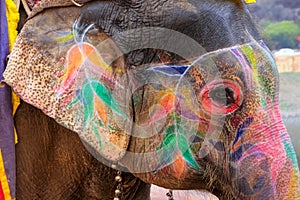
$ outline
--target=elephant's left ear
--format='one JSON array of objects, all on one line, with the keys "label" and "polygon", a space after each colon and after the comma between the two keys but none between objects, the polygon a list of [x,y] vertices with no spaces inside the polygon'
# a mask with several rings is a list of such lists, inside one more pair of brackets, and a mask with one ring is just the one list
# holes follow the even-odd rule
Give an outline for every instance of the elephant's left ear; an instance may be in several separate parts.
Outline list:
[{"label": "elephant's left ear", "polygon": [[6,70],[4,74],[5,80],[23,100],[35,106],[64,126],[76,132],[94,156],[116,161],[122,158],[126,151],[129,142],[132,125],[129,95],[127,93],[127,78],[122,54],[111,39],[91,26],[87,26],[86,30],[77,30],[76,21],[80,13],[81,8],[75,7],[53,8],[45,10],[27,21],[18,37],[14,47]]}]

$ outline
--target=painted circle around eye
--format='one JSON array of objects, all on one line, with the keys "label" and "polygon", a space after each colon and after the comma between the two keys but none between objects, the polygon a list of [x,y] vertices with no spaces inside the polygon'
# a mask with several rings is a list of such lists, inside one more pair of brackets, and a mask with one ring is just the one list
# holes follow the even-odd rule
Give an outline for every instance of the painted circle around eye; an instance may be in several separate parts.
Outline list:
[{"label": "painted circle around eye", "polygon": [[216,80],[208,84],[201,90],[200,95],[200,100],[202,105],[206,111],[212,114],[226,115],[231,113],[238,109],[241,105],[243,101],[243,96],[241,88],[238,84],[230,80]]}]

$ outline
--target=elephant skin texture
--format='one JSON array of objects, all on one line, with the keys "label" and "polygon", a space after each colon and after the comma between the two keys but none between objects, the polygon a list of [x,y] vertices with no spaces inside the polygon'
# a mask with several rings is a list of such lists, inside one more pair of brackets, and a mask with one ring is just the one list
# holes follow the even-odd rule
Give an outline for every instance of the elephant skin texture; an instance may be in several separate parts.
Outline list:
[{"label": "elephant skin texture", "polygon": [[[262,40],[248,11],[245,2],[241,0],[144,0],[84,1],[81,7],[68,1],[54,0],[42,0],[24,25],[17,39],[4,75],[5,81],[23,100],[17,111],[14,120],[20,143],[16,144],[17,170],[17,200],[35,199],[70,200],[100,199],[109,200],[115,197],[117,169],[122,171],[123,200],[149,200],[151,184],[174,190],[175,199],[194,198],[229,200],[300,200],[299,168],[292,144],[281,117],[278,102],[279,78],[275,63],[270,51]],[[158,188],[153,188],[153,198],[160,192]],[[167,198],[163,192],[159,196],[163,199]],[[208,191],[216,196],[211,195],[202,191]],[[178,190],[196,190],[191,192]]]}]

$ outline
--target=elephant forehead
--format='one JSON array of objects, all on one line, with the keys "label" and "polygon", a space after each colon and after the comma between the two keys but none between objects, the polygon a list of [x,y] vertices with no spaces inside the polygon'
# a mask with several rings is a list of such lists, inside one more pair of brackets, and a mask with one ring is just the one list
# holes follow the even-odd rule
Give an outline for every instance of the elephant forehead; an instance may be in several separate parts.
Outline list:
[{"label": "elephant forehead", "polygon": [[[126,1],[117,3],[113,2],[107,2],[99,1],[88,4],[82,9],[78,24],[79,28],[84,28],[91,24],[95,24],[111,36],[118,38],[119,46],[126,46],[145,38],[156,34],[144,32],[145,37],[130,36],[126,37],[117,35],[120,33],[132,29],[151,27],[163,27],[180,32],[194,39],[208,51],[215,50],[221,48],[228,47],[247,42],[250,42],[251,38],[259,39],[259,35],[254,26],[251,22],[251,18],[245,7],[241,1],[210,1],[206,0],[198,1],[189,1],[185,0],[175,1],[138,1],[130,3]],[[98,12],[102,10],[105,12]]]}]

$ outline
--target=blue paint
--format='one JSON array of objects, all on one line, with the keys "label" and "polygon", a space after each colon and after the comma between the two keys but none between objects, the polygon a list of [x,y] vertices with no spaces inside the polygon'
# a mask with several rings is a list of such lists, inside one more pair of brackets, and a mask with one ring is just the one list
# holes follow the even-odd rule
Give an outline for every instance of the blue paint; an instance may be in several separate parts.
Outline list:
[{"label": "blue paint", "polygon": [[265,170],[263,171],[268,172],[270,167],[268,163],[268,160],[266,159],[262,161],[261,162],[259,165],[260,169]]},{"label": "blue paint", "polygon": [[237,182],[238,182],[237,186],[241,192],[245,195],[253,195],[257,193],[263,189],[265,187],[263,187],[266,183],[267,178],[266,175],[264,175],[256,179],[254,185],[250,185],[247,180],[247,177],[245,177],[239,178]]},{"label": "blue paint", "polygon": [[182,76],[190,66],[186,65],[188,66],[180,66],[168,65],[164,65],[162,66],[158,66],[148,69],[149,70],[156,71],[154,72],[159,72],[165,74],[169,76]]},{"label": "blue paint", "polygon": [[234,152],[230,154],[230,161],[235,162],[239,161],[242,157],[244,152],[253,147],[253,145],[249,144],[244,144],[240,146],[239,146],[237,150]]},{"label": "blue paint", "polygon": [[233,143],[233,147],[236,144],[240,137],[242,137],[245,133],[250,124],[252,123],[254,119],[253,117],[250,117],[246,119],[238,129],[236,137]]},{"label": "blue paint", "polygon": [[240,146],[237,150],[230,155],[230,161],[236,162],[242,157],[243,151],[243,146]]}]

